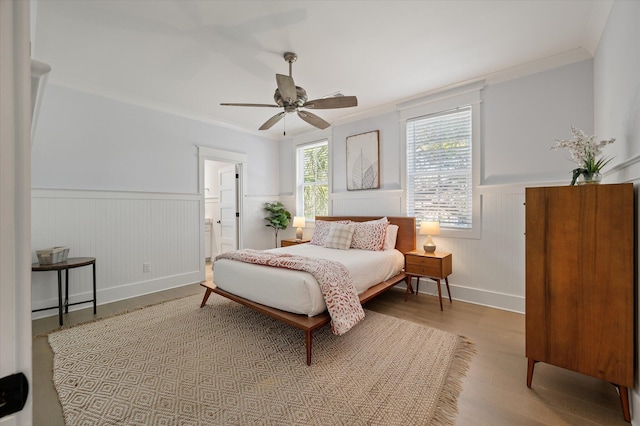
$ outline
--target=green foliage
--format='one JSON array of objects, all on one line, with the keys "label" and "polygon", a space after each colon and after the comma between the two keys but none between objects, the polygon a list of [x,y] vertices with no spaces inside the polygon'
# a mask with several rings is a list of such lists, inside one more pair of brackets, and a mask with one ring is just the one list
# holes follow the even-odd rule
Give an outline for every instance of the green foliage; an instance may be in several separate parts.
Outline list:
[{"label": "green foliage", "polygon": [[303,154],[303,179],[302,186],[303,192],[302,196],[303,204],[303,213],[306,218],[312,220],[317,216],[328,215],[328,163],[329,159],[328,152],[328,145],[324,144],[304,149]]},{"label": "green foliage", "polygon": [[292,217],[290,213],[281,202],[278,201],[274,203],[265,203],[265,210],[269,212],[269,216],[264,219],[269,222],[265,226],[274,228],[275,232],[275,236],[276,246],[277,248],[277,241],[278,231],[281,229],[286,229],[290,222]]},{"label": "green foliage", "polygon": [[608,164],[613,158],[606,159],[608,158],[601,158],[596,161],[594,156],[592,155],[585,158],[583,169],[588,173],[600,173],[602,168]]}]

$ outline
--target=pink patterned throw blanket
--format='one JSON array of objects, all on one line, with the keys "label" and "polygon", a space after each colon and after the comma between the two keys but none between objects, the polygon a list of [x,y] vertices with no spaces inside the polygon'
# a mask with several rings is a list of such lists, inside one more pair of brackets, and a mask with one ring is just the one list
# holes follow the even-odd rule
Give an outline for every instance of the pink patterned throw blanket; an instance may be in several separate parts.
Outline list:
[{"label": "pink patterned throw blanket", "polygon": [[281,254],[249,249],[225,252],[215,258],[214,263],[219,259],[227,259],[256,264],[310,272],[319,283],[331,320],[333,334],[341,335],[345,333],[364,318],[364,312],[355,288],[352,283],[348,269],[341,263],[330,260],[285,254]]}]

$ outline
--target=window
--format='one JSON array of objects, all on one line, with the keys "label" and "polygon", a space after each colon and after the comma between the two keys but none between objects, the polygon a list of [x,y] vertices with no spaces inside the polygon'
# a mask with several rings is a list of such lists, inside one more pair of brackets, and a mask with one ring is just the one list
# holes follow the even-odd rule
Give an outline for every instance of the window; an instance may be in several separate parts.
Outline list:
[{"label": "window", "polygon": [[328,149],[328,140],[321,141],[297,146],[296,150],[297,178],[297,209],[298,215],[302,215],[309,220],[314,220],[316,216],[324,216],[328,215],[329,198],[328,171],[329,154]]},{"label": "window", "polygon": [[411,216],[416,216],[418,222],[422,220],[438,221],[443,228],[472,229],[472,196],[473,183],[472,174],[472,131],[471,106],[465,106],[456,109],[432,114],[407,120],[406,125],[407,157],[407,213]]},{"label": "window", "polygon": [[404,102],[397,105],[405,132],[406,166],[404,178],[406,214],[415,217],[418,224],[423,220],[438,220],[441,224],[441,235],[445,237],[470,238],[476,239],[481,237],[481,212],[480,181],[481,164],[480,152],[482,131],[481,126],[482,89],[486,86],[484,80],[471,83]]}]

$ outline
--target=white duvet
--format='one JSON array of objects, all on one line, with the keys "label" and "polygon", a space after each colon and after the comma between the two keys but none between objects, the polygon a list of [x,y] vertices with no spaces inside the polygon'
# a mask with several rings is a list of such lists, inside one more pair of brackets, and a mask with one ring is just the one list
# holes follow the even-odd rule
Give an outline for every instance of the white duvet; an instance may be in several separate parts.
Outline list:
[{"label": "white duvet", "polygon": [[[259,303],[285,311],[312,316],[325,311],[326,307],[318,283],[312,275],[306,272],[252,264],[226,259],[216,260],[213,267],[213,282],[220,288],[228,292]],[[287,253],[302,256],[320,258],[342,262],[350,272],[354,286],[359,294],[371,287],[392,277],[404,268],[404,256],[397,250],[373,251],[353,249],[347,250],[330,249],[306,243],[270,250],[274,252]]]}]

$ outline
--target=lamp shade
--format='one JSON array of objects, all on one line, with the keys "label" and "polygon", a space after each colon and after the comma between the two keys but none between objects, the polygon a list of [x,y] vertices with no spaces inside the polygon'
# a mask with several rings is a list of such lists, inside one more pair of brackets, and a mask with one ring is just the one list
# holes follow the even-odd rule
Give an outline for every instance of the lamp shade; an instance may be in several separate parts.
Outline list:
[{"label": "lamp shade", "polygon": [[439,235],[440,233],[440,227],[439,222],[431,221],[425,221],[421,222],[420,227],[419,234],[422,235]]},{"label": "lamp shade", "polygon": [[298,227],[302,228],[305,227],[305,217],[295,216],[294,215],[292,226],[298,228]]}]

